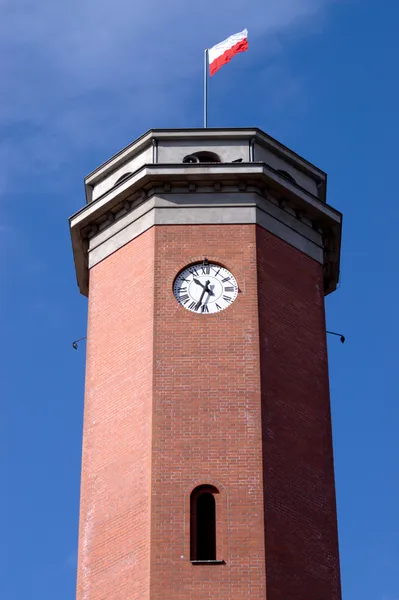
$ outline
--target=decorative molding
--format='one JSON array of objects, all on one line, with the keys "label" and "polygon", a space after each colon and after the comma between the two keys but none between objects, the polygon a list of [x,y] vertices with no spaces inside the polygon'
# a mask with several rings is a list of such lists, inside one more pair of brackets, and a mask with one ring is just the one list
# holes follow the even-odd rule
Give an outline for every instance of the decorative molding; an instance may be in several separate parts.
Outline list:
[{"label": "decorative molding", "polygon": [[[341,214],[295,185],[280,178],[264,164],[250,163],[232,165],[157,165],[145,166],[114,189],[89,204],[70,219],[72,240],[79,286],[82,293],[88,295],[88,269],[154,225],[183,224],[258,224],[325,265],[326,283],[326,294],[335,289],[338,278],[341,226]],[[323,248],[327,230],[335,242]],[[85,250],[87,240],[89,251]]]}]

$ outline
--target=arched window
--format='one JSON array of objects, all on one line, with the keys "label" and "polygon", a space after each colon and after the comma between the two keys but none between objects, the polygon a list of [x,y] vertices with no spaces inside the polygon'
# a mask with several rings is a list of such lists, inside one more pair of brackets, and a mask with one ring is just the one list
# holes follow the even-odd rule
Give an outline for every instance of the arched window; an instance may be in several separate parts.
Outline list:
[{"label": "arched window", "polygon": [[295,180],[287,171],[283,170],[277,170],[277,173],[291,182],[295,184],[296,184],[296,182]]},{"label": "arched window", "polygon": [[215,153],[208,151],[200,151],[195,153],[188,155],[183,159],[183,163],[193,164],[194,163],[220,163],[221,161],[219,156]]},{"label": "arched window", "polygon": [[219,492],[215,487],[207,485],[203,485],[194,489],[190,498],[190,535],[190,552],[192,561],[216,561],[216,505],[214,495]]}]

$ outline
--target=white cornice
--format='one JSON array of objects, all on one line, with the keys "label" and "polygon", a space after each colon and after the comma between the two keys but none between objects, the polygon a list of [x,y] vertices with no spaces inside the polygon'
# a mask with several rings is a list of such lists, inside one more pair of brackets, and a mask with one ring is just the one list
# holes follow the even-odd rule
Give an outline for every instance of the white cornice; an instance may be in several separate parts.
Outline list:
[{"label": "white cornice", "polygon": [[[315,259],[324,261],[326,275],[326,294],[334,290],[338,280],[342,215],[295,184],[290,182],[263,163],[221,164],[207,165],[146,165],[127,179],[73,215],[70,220],[72,241],[78,281],[81,292],[88,295],[88,272],[89,268],[153,225],[168,224],[257,223]],[[170,206],[160,203],[160,197],[165,202],[170,201]]]},{"label": "white cornice", "polygon": [[156,129],[150,130],[116,154],[88,175],[85,179],[85,186],[92,186],[114,170],[118,164],[126,162],[131,158],[141,152],[155,141],[168,140],[172,141],[185,140],[195,141],[204,140],[216,140],[221,142],[231,140],[247,140],[249,144],[252,140],[279,155],[299,169],[323,181],[326,179],[326,174],[321,170],[273,138],[257,128],[208,129],[203,128],[199,129]]},{"label": "white cornice", "polygon": [[[329,293],[336,288],[339,273],[342,215],[326,203],[326,174],[257,128],[150,130],[90,174],[85,179],[87,204],[70,218],[71,233],[78,283],[82,294],[88,294],[89,268],[143,231],[158,224],[178,224],[247,223],[258,224],[324,264],[325,292]],[[186,164],[182,162],[186,153],[209,147],[215,151],[223,162]]]}]

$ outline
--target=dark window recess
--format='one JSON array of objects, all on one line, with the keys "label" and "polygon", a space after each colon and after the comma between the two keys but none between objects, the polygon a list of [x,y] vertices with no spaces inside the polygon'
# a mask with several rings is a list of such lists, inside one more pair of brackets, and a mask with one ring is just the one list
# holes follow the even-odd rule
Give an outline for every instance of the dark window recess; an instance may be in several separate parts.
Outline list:
[{"label": "dark window recess", "polygon": [[277,170],[276,172],[280,175],[288,180],[293,183],[296,184],[296,182],[294,178],[287,172],[284,170]]},{"label": "dark window recess", "polygon": [[188,164],[201,163],[220,163],[221,161],[219,156],[215,153],[208,151],[201,151],[185,156],[182,162]]},{"label": "dark window recess", "polygon": [[120,176],[118,180],[115,182],[114,186],[118,185],[119,184],[130,177],[132,174],[131,172],[127,172]]},{"label": "dark window recess", "polygon": [[216,506],[214,494],[219,492],[211,486],[201,486],[193,491],[191,497],[191,561],[216,561]]},{"label": "dark window recess", "polygon": [[193,155],[188,155],[184,157],[183,162],[185,164],[193,164],[198,163],[200,162],[197,156]]}]

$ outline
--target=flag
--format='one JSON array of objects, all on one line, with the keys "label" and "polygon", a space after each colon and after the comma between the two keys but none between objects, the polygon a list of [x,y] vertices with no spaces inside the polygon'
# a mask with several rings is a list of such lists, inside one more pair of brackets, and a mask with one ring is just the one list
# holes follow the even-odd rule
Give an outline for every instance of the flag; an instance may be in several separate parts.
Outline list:
[{"label": "flag", "polygon": [[214,75],[222,66],[230,61],[234,55],[247,50],[248,48],[248,31],[246,29],[241,32],[233,35],[208,50],[210,76]]}]

